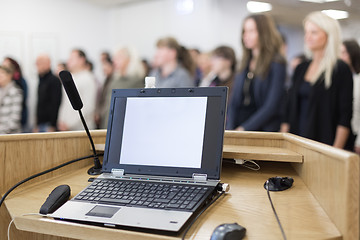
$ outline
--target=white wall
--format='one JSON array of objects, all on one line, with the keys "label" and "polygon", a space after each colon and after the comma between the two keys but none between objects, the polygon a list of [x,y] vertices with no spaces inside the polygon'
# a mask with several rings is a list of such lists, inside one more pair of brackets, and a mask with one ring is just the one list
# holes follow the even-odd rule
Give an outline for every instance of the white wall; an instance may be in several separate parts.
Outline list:
[{"label": "white wall", "polygon": [[99,60],[100,52],[108,46],[107,15],[107,10],[76,0],[63,0],[59,1],[55,0],[1,0],[0,7],[0,60],[7,56],[12,56],[21,64],[24,76],[29,86],[29,97],[28,102],[30,113],[30,123],[34,123],[34,116],[36,100],[36,93],[38,81],[35,65],[36,56],[40,53],[48,52],[52,58],[54,67],[60,61],[66,61],[72,48],[80,47],[85,50],[91,60],[96,64]]},{"label": "white wall", "polygon": [[229,0],[198,0],[194,1],[194,9],[192,13],[184,15],[179,14],[176,10],[176,0],[160,0],[156,1],[147,1],[110,10],[110,20],[109,25],[112,30],[111,37],[111,45],[115,46],[120,43],[125,44],[132,44],[136,46],[143,57],[151,59],[154,53],[156,41],[160,38],[167,36],[174,36],[182,44],[188,47],[196,47],[203,51],[209,51],[221,44],[226,44],[232,46],[238,53],[240,50],[240,29],[242,20],[247,14],[245,6],[245,1]]}]

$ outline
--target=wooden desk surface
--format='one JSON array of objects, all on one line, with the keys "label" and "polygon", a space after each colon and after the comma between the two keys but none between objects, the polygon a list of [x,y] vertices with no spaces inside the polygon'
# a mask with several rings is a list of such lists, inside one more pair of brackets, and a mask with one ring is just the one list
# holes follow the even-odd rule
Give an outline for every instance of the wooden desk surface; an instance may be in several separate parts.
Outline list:
[{"label": "wooden desk surface", "polygon": [[[266,191],[263,187],[264,182],[270,177],[277,176],[292,176],[295,181],[291,189],[281,192],[272,192],[271,196],[276,209],[288,239],[343,239],[340,233],[308,189],[302,180],[288,163],[260,162],[261,170],[256,172],[245,168],[241,166],[224,163],[221,176],[222,182],[230,183],[231,188],[229,193],[222,197],[197,220],[188,233],[186,239],[210,239],[211,234],[215,227],[223,223],[231,223],[236,222],[243,226],[247,229],[246,239],[282,239],[281,233],[271,208]],[[87,167],[76,170],[21,188],[9,195],[5,203],[11,217],[15,219],[16,228],[27,231],[78,239],[177,239],[182,236],[173,237],[92,226],[59,221],[39,216],[20,216],[26,213],[37,213],[40,207],[52,189],[59,185],[64,184],[70,185],[73,197],[88,184],[87,180],[89,177],[86,173]]]}]

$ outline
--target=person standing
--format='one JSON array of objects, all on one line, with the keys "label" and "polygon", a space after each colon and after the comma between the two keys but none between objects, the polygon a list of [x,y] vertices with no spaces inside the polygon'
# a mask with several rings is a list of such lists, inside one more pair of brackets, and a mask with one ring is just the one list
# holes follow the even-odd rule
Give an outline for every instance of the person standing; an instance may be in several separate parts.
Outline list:
[{"label": "person standing", "polygon": [[352,106],[353,94],[353,82],[351,70],[346,63],[339,59],[341,40],[340,27],[338,21],[320,12],[312,12],[304,19],[305,47],[310,59],[298,65],[293,75],[293,84],[289,91],[285,111],[285,116],[281,131],[284,132],[289,132],[339,148],[353,149],[353,144],[350,137],[351,131]]},{"label": "person standing", "polygon": [[10,69],[14,69],[12,78],[18,86],[22,89],[23,97],[22,103],[21,118],[21,122],[22,132],[29,132],[28,121],[28,109],[27,105],[28,93],[28,88],[27,81],[24,79],[20,65],[16,60],[10,57],[6,57],[3,61],[3,66],[4,66]]},{"label": "person standing", "polygon": [[15,71],[14,68],[2,65],[0,68],[0,134],[6,134],[19,133],[22,131],[21,122],[22,107],[23,97],[23,92],[21,88],[17,85],[13,79],[13,75]]},{"label": "person standing", "polygon": [[353,115],[351,124],[355,139],[354,150],[357,154],[360,154],[360,46],[356,40],[347,40],[342,43],[341,49],[341,53],[340,58],[348,64],[353,74],[353,93],[354,97],[353,102]]},{"label": "person standing", "polygon": [[99,106],[100,122],[100,129],[106,129],[108,121],[111,101],[112,89],[119,89],[140,88],[144,87],[145,70],[142,65],[141,60],[136,49],[130,46],[123,46],[118,48],[113,56],[113,73],[111,77],[103,89],[103,99]]},{"label": "person standing", "polygon": [[209,86],[213,87],[218,86],[225,86],[229,88],[229,92],[231,92],[235,76],[236,70],[236,58],[234,50],[228,46],[219,46],[212,52],[211,65],[211,72],[214,76]]},{"label": "person standing", "polygon": [[154,63],[156,67],[149,75],[156,78],[156,87],[162,88],[183,87],[194,87],[195,85],[194,77],[196,67],[194,63],[190,54],[187,49],[179,44],[175,38],[170,37],[166,37],[158,40],[156,53],[154,59]]},{"label": "person standing", "polygon": [[273,19],[269,16],[262,14],[255,14],[246,17],[243,24],[242,37],[243,58],[241,60],[240,73],[236,76],[230,98],[226,125],[226,129],[242,131],[277,131],[280,129],[281,117],[281,112],[279,108],[283,99],[286,74],[286,62],[281,53],[281,48],[283,44],[280,33],[277,30]]},{"label": "person standing", "polygon": [[[97,90],[96,81],[94,76],[87,68],[87,59],[84,51],[78,49],[74,49],[71,53],[67,63],[68,70],[72,73],[73,79],[83,103],[82,113],[87,123],[89,129],[95,129],[95,116],[96,96]],[[62,102],[60,107],[59,114],[58,129],[61,131],[68,131],[83,130],[83,126],[80,118],[78,112],[73,109],[67,96],[63,90],[62,97]]]},{"label": "person standing", "polygon": [[57,125],[58,113],[61,101],[62,93],[61,84],[59,79],[52,73],[51,68],[51,61],[49,56],[45,54],[37,56],[36,63],[37,71],[39,76],[38,93],[36,113],[36,127],[33,132],[52,132],[57,130]]}]

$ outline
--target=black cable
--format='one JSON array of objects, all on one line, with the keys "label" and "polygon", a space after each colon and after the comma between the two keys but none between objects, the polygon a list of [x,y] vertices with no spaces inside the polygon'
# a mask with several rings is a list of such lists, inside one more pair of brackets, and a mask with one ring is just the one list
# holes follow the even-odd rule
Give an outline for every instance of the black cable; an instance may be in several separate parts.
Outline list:
[{"label": "black cable", "polygon": [[277,221],[279,226],[284,240],[287,240],[285,233],[282,226],[279,218],[277,214],[272,201],[270,196],[269,187],[269,180],[267,180],[266,185],[267,193],[271,206]]},{"label": "black cable", "polygon": [[36,174],[29,177],[17,183],[7,191],[1,199],[0,202],[0,208],[2,204],[7,196],[8,195],[17,187],[26,182],[30,180],[43,175],[47,173],[51,172],[68,165],[76,162],[82,160],[94,157],[94,155],[91,155],[87,156],[72,160],[57,166],[52,168]]},{"label": "black cable", "polygon": [[197,214],[197,215],[192,221],[186,229],[183,234],[182,239],[183,240],[185,239],[187,233],[190,229],[196,220],[200,217],[202,213],[206,210],[217,200],[225,193],[225,191],[221,191],[221,193],[214,199],[205,207],[204,208],[204,209]]}]

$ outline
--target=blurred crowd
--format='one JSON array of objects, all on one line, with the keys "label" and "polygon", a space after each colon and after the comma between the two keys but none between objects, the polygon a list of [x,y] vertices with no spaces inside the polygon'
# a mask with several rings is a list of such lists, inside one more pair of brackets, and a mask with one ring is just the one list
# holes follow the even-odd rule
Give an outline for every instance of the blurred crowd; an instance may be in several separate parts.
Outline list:
[{"label": "blurred crowd", "polygon": [[[201,52],[197,49],[188,49],[173,37],[165,37],[157,40],[155,54],[150,62],[142,59],[135,48],[128,46],[121,47],[112,53],[104,52],[100,55],[102,68],[105,78],[100,85],[92,71],[93,66],[82,49],[74,49],[70,54],[66,63],[59,63],[56,70],[51,71],[51,58],[47,55],[39,55],[35,61],[39,78],[37,95],[36,118],[36,125],[29,128],[27,106],[28,89],[20,67],[15,59],[5,58],[0,66],[0,134],[28,132],[37,132],[82,130],[83,126],[77,112],[73,110],[58,78],[59,71],[68,69],[72,74],[84,105],[82,111],[90,129],[103,129],[107,127],[112,89],[127,88],[143,88],[145,76],[156,76],[156,87],[162,88],[185,87],[206,87],[227,86],[229,90],[226,130],[253,131],[289,132],[340,148],[360,153],[360,48],[357,41],[351,39],[342,41],[340,25],[337,21],[320,12],[312,12],[303,20],[305,49],[303,53],[297,56],[287,63],[286,58],[286,40],[279,32],[272,18],[265,14],[255,14],[247,16],[243,22],[241,32],[242,57],[238,62],[234,49],[228,46],[219,46],[209,52]],[[287,72],[287,64],[291,69],[291,76]]]}]

